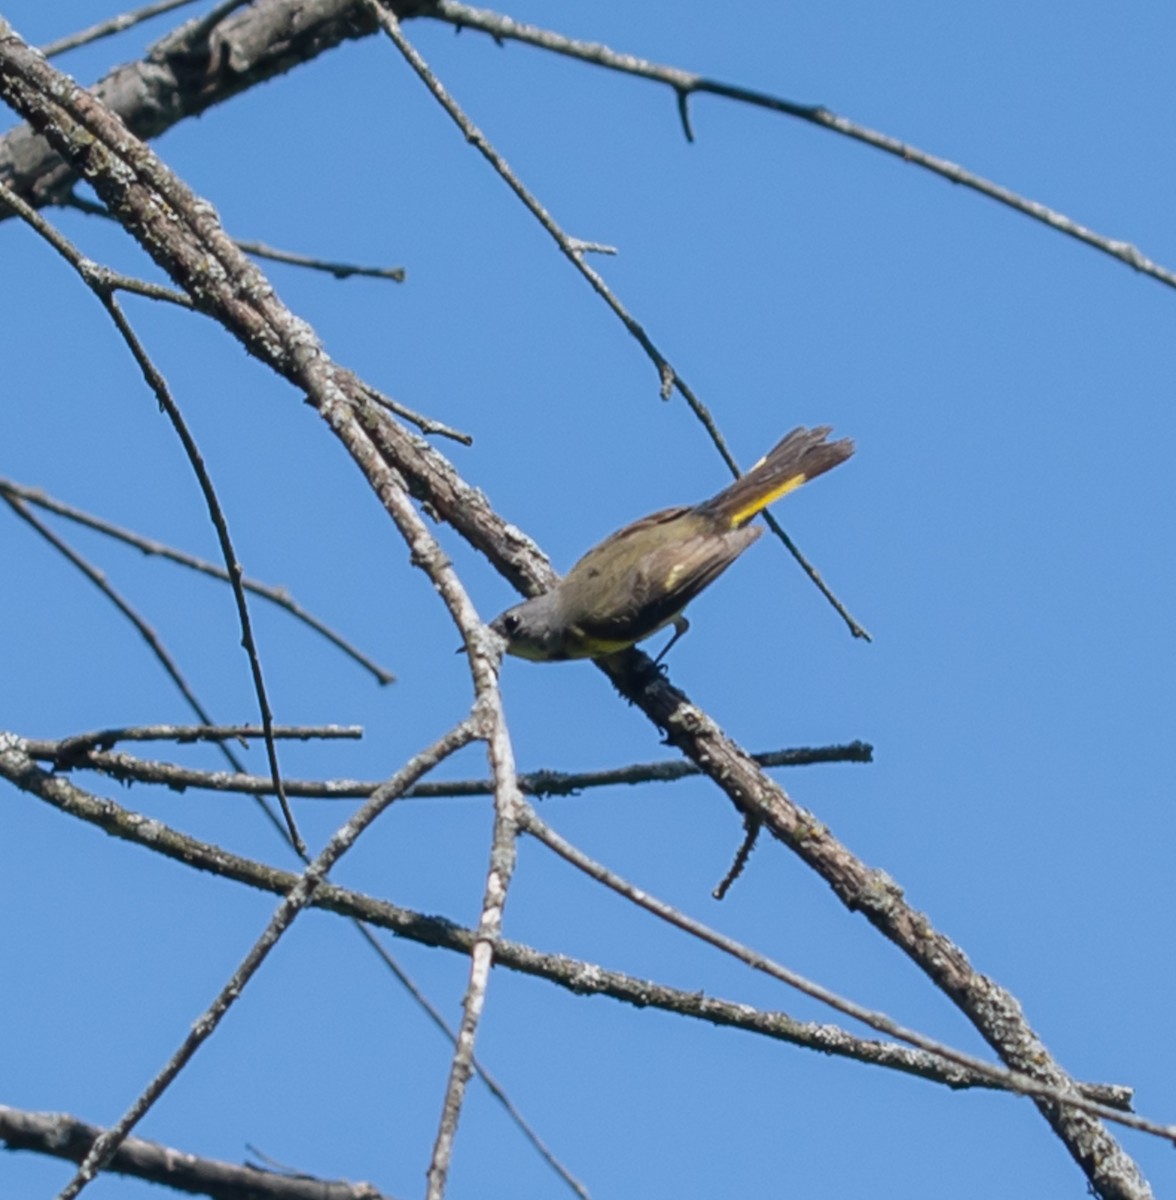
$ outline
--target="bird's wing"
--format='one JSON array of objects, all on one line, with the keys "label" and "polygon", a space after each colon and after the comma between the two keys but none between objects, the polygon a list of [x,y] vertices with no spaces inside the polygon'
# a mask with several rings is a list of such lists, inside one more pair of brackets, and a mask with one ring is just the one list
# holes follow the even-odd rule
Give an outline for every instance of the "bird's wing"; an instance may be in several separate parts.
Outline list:
[{"label": "bird's wing", "polygon": [[[651,537],[647,550],[632,562],[619,581],[603,582],[583,609],[593,615],[590,619],[580,616],[577,623],[589,638],[636,642],[658,630],[679,614],[694,597],[718,577],[763,531],[758,525],[722,533],[703,531],[660,545]],[[672,516],[681,515],[685,510],[665,510]]]}]

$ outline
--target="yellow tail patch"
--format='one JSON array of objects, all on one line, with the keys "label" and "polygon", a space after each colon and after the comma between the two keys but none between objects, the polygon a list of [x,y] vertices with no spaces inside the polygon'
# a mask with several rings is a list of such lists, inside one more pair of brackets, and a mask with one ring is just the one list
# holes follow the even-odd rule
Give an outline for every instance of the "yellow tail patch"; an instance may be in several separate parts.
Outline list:
[{"label": "yellow tail patch", "polygon": [[730,518],[732,527],[739,526],[776,500],[799,487],[806,482],[807,476],[802,472],[788,478],[771,490],[758,496],[743,507],[733,513]]}]

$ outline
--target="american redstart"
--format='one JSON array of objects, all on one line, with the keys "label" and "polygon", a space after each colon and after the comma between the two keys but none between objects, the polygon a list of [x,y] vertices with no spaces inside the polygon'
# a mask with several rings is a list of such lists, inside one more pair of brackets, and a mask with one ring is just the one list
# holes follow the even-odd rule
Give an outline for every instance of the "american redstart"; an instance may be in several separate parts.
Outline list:
[{"label": "american redstart", "polygon": [[710,499],[696,505],[670,508],[651,514],[615,532],[584,555],[552,590],[505,610],[490,625],[507,642],[507,653],[539,662],[605,656],[629,647],[672,623],[676,632],[659,657],[689,628],[681,611],[763,533],[763,526],[748,524],[768,504],[847,459],[855,449],[850,439],[826,442],[831,427],[794,429],[745,474]]}]

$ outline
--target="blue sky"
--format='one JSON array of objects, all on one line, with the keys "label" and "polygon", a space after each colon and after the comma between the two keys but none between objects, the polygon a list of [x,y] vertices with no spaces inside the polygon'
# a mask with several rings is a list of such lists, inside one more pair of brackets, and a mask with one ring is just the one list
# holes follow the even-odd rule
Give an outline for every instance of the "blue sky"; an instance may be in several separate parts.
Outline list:
[{"label": "blue sky", "polygon": [[[744,465],[796,424],[828,423],[858,443],[856,458],[774,510],[875,640],[858,642],[768,537],[691,608],[692,632],[671,653],[669,675],[749,749],[868,740],[876,762],[776,772],[782,784],[1020,1000],[1044,1042],[1078,1078],[1134,1085],[1140,1113],[1173,1120],[1172,809],[1174,417],[1171,289],[1005,208],[833,134],[716,98],[693,100],[694,145],[683,141],[671,94],[654,85],[418,20],[405,28],[448,87],[570,234],[619,248],[594,263],[713,412]],[[353,43],[166,134],[156,148],[239,236],[329,258],[405,266],[407,283],[343,282],[270,263],[268,277],[340,361],[397,398],[475,436],[442,451],[564,569],[597,538],[647,511],[711,494],[728,476],[684,404],[659,400],[654,368],[381,39]],[[478,1052],[593,1197],[891,1193],[909,1198],[1082,1195],[1084,1180],[1028,1102],[961,1092],[498,973],[493,980]],[[833,111],[938,153],[1174,267],[1172,6],[1143,2],[1108,20],[1104,5],[749,5],[720,19],[704,4],[558,6],[531,0],[511,16]],[[452,723],[469,695],[451,624],[361,479],[311,410],[209,322],[131,298],[126,305],[201,441],[247,571],[290,591],[398,673],[385,690],[281,613],[253,606],[277,718],[364,724],[363,743],[283,749],[290,775],[381,777]],[[274,901],[113,841],[6,789],[0,856],[0,930],[8,970],[0,1004],[0,1103],[113,1122],[155,1072],[264,926]],[[139,1132],[189,1151],[239,1161],[250,1143],[300,1170],[420,1195],[444,1083],[448,1049],[349,929],[314,912],[299,921],[224,1024]],[[10,221],[0,227],[5,378],[0,474],[212,558],[216,542],[182,452],[98,306],[40,241]],[[701,781],[545,800],[541,814],[568,837],[640,885],[854,999],[973,1053],[980,1039],[919,973],[780,846],[765,840],[726,902],[709,898],[742,834],[728,801]],[[35,737],[187,717],[181,701],[125,622],[17,520],[4,520],[0,727]],[[680,986],[829,1021],[834,1015],[634,912],[526,842],[506,916],[507,936]],[[487,855],[488,803],[454,799],[393,808],[338,868],[338,881],[466,924],[476,919]],[[507,715],[521,768],[591,769],[671,754],[589,664],[504,667]],[[64,530],[153,621],[213,712],[230,721],[256,713],[228,592],[89,534]],[[479,1087],[463,1115],[450,1195],[555,1196],[558,1185]],[[89,781],[94,790],[238,852],[289,864],[249,802]],[[108,3],[8,1],[4,16],[38,43],[111,14]],[[119,230],[72,212],[49,215],[95,259],[152,278],[156,271]],[[399,961],[456,1021],[467,967],[458,957],[397,943]],[[83,83],[140,53],[175,17],[59,60]],[[487,619],[514,599],[493,571],[444,527],[438,533]],[[48,1197],[67,1179],[62,1164],[11,1154],[0,1160],[5,1194]],[[1122,1133],[1160,1196],[1176,1185],[1171,1148]],[[341,805],[304,801],[296,811],[313,847],[344,819]],[[148,1196],[147,1186],[111,1178],[93,1196]],[[483,757],[471,749],[445,773],[483,776]]]}]

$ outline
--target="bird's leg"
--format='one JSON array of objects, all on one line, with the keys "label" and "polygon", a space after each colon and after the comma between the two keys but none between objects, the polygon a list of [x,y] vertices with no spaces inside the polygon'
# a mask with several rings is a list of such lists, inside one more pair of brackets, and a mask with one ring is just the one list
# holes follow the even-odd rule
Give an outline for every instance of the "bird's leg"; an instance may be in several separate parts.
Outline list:
[{"label": "bird's leg", "polygon": [[654,660],[654,665],[659,665],[673,645],[687,632],[690,626],[686,618],[679,614],[672,622],[675,632],[669,641]]}]

